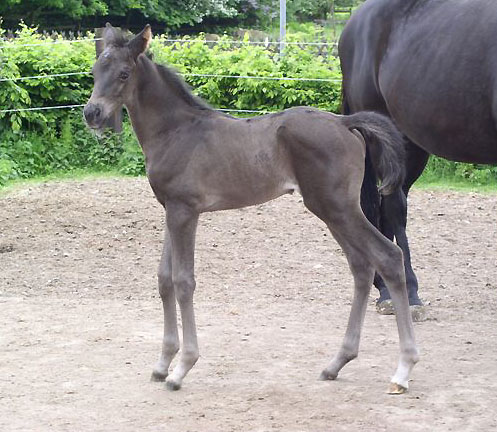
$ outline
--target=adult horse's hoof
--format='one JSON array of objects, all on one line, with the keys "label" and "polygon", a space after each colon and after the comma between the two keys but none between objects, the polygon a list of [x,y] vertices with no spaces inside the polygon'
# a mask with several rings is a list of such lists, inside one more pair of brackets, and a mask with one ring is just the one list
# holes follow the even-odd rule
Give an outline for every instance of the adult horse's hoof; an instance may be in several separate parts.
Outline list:
[{"label": "adult horse's hoof", "polygon": [[388,300],[378,301],[376,304],[376,309],[379,314],[384,315],[394,315],[395,311],[392,300],[390,299],[386,299]]},{"label": "adult horse's hoof", "polygon": [[[421,322],[426,320],[427,316],[426,309],[424,305],[410,305],[411,315],[413,322]],[[392,300],[388,299],[389,300],[384,300],[376,304],[376,309],[379,314],[384,315],[395,315],[395,309]]]},{"label": "adult horse's hoof", "polygon": [[326,369],[322,371],[319,377],[319,379],[320,381],[335,380],[337,379],[337,374],[329,372]]},{"label": "adult horse's hoof", "polygon": [[152,373],[150,380],[152,382],[163,382],[166,380],[167,376],[167,374],[164,374],[154,370]]},{"label": "adult horse's hoof", "polygon": [[181,387],[181,383],[173,380],[171,379],[166,379],[166,386],[168,390],[172,391],[176,391],[180,389]]},{"label": "adult horse's hoof", "polygon": [[413,322],[421,322],[426,320],[427,319],[427,315],[425,306],[421,305],[411,305],[410,308],[412,318]]},{"label": "adult horse's hoof", "polygon": [[387,393],[393,395],[403,394],[406,393],[408,389],[407,388],[402,386],[399,384],[392,382],[391,382],[388,390]]}]

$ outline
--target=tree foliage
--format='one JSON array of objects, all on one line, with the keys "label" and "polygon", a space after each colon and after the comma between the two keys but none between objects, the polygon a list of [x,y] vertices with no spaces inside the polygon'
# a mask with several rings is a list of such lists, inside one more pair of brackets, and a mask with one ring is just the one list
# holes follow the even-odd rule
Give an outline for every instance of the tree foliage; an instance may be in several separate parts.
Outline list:
[{"label": "tree foliage", "polygon": [[74,23],[91,27],[101,25],[106,19],[114,22],[131,24],[135,21],[140,22],[145,18],[153,22],[162,22],[166,28],[174,28],[187,24],[193,24],[201,21],[206,17],[233,17],[237,12],[235,6],[239,5],[239,0],[1,0],[0,5],[0,14],[9,26],[16,25],[20,19],[31,25],[38,25],[44,27],[59,27],[61,22],[74,28]]},{"label": "tree foliage", "polygon": [[21,17],[26,17],[27,22],[38,19],[44,16],[60,14],[65,15],[71,18],[80,18],[84,16],[97,15],[101,15],[108,12],[108,8],[105,2],[101,0],[3,0],[0,6],[0,15],[8,18],[12,16]]},{"label": "tree foliage", "polygon": [[[26,23],[48,29],[67,29],[92,28],[102,26],[105,21],[110,21],[116,25],[132,28],[141,25],[146,21],[169,30],[200,23],[207,20],[212,24],[228,24],[234,26],[248,26],[267,27],[279,17],[279,0],[0,0],[0,12],[9,27],[15,27],[21,19]],[[295,20],[326,19],[333,7],[356,6],[364,0],[287,0],[287,18],[289,22]]]}]

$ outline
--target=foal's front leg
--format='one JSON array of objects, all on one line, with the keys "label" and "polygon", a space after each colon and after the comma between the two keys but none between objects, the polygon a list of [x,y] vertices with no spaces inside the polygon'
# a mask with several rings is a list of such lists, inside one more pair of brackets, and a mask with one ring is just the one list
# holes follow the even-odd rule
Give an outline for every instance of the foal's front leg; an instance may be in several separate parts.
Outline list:
[{"label": "foal's front leg", "polygon": [[194,258],[195,236],[199,215],[185,205],[174,203],[167,203],[167,225],[170,236],[172,265],[172,280],[175,294],[180,308],[183,332],[183,346],[180,360],[171,374],[166,379],[166,386],[172,390],[178,390],[181,386],[183,379],[196,362],[199,356],[195,319],[193,305],[193,294],[195,289],[194,268]]},{"label": "foal's front leg", "polygon": [[169,233],[166,224],[164,245],[158,272],[158,277],[159,291],[163,305],[164,319],[164,331],[161,356],[154,368],[151,379],[153,381],[164,381],[168,375],[169,366],[179,349],[179,340],[177,324],[176,301],[172,279],[171,243]]}]

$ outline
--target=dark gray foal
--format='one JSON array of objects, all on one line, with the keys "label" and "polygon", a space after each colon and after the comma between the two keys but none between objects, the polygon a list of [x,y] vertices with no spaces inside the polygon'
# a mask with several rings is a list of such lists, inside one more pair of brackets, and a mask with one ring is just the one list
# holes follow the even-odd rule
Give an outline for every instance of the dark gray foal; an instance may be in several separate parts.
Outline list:
[{"label": "dark gray foal", "polygon": [[[108,118],[124,105],[127,109],[145,156],[148,179],[157,199],[166,209],[166,235],[158,276],[164,311],[164,335],[161,355],[152,375],[153,380],[165,380],[169,389],[179,389],[185,376],[197,361],[199,355],[193,305],[195,236],[199,214],[203,212],[237,208],[261,203],[285,194],[300,190],[306,207],[324,221],[346,254],[355,282],[355,293],[348,325],[341,349],[321,375],[321,379],[335,379],[343,366],[357,356],[361,330],[375,270],[385,279],[395,304],[401,351],[399,365],[391,382],[390,393],[402,393],[407,389],[410,371],[419,358],[409,310],[401,251],[370,224],[361,211],[359,200],[367,150],[382,180],[384,193],[391,192],[403,182],[402,157],[402,138],[389,120],[374,113],[361,113],[346,117],[303,107],[250,119],[238,119],[219,113],[194,96],[180,78],[166,67],[157,65],[144,55],[152,36],[149,26],[128,43],[116,29],[108,25],[104,34],[105,48],[93,67],[94,91],[84,111],[88,126],[100,130]],[[170,375],[169,367],[180,346],[177,324],[176,300],[180,308],[183,327],[183,347],[180,360]]]}]

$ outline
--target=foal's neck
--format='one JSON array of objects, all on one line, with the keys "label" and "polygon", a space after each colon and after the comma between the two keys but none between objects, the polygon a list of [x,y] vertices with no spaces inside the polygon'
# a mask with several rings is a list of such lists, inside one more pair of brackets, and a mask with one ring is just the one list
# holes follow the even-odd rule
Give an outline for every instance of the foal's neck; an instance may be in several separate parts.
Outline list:
[{"label": "foal's neck", "polygon": [[137,59],[136,87],[133,94],[126,104],[136,135],[145,152],[150,145],[167,141],[167,135],[184,124],[199,116],[214,115],[219,115],[218,113],[191,93],[188,88],[174,72],[163,66],[159,66],[143,55]]}]

